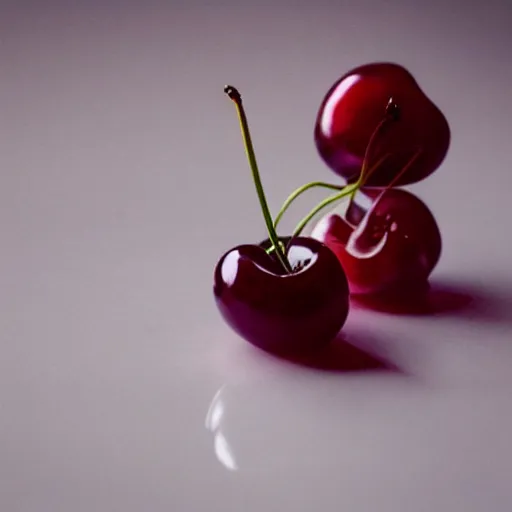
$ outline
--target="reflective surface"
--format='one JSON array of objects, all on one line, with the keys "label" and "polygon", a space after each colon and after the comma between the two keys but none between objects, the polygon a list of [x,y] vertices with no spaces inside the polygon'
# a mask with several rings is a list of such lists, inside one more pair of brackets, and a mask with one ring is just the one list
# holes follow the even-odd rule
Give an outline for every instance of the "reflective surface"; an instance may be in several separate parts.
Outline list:
[{"label": "reflective surface", "polygon": [[[0,233],[0,510],[8,512],[284,511],[475,512],[506,511],[512,509],[511,469],[512,303],[510,219],[512,105],[510,101],[510,21],[501,1],[469,6],[461,2],[332,2],[253,4],[218,2],[210,8],[195,2],[34,2],[2,2],[0,16],[2,79],[0,89]],[[409,68],[449,118],[454,137],[446,162],[430,179],[411,188],[433,211],[443,235],[443,254],[433,274],[429,305],[400,315],[393,311],[372,312],[355,303],[330,358],[305,365],[274,358],[242,341],[223,323],[212,298],[213,269],[221,254],[240,243],[259,243],[266,235],[232,107],[222,89],[231,82],[243,93],[264,186],[274,214],[290,191],[308,181],[334,179],[316,152],[312,133],[318,104],[329,85],[351,67],[374,60],[395,60]],[[286,235],[324,192],[314,191],[287,212],[279,234]]]}]

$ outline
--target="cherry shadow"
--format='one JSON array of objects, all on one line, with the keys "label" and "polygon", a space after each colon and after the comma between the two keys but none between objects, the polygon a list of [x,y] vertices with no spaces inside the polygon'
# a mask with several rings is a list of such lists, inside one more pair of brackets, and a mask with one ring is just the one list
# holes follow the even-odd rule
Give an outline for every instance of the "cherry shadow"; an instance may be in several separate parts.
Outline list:
[{"label": "cherry shadow", "polygon": [[374,340],[359,334],[346,334],[341,332],[332,342],[320,351],[304,355],[272,354],[285,362],[314,370],[327,372],[350,373],[375,371],[397,373],[406,373],[396,365],[367,347],[375,346]]},{"label": "cherry shadow", "polygon": [[352,307],[368,309],[389,314],[415,316],[454,316],[474,321],[512,324],[512,292],[507,297],[475,284],[459,282],[437,281],[431,282],[426,289],[414,295],[410,294],[402,297],[377,296],[361,297],[351,297]]}]

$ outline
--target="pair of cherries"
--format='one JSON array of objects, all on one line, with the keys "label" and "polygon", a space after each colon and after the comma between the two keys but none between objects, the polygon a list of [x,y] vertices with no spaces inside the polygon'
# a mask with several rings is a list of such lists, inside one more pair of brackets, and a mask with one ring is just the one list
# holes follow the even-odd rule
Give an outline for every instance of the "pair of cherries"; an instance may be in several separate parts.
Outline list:
[{"label": "pair of cherries", "polygon": [[[450,130],[444,115],[425,94],[411,74],[400,65],[388,63],[374,63],[358,67],[345,74],[331,87],[322,102],[316,120],[314,135],[318,152],[328,167],[345,180],[344,185],[315,182],[305,185],[291,194],[275,219],[271,217],[260,178],[240,94],[233,86],[226,86],[225,91],[237,108],[247,155],[269,235],[268,239],[258,244],[240,245],[226,252],[217,264],[214,275],[214,294],[217,306],[226,322],[247,341],[269,352],[287,355],[299,355],[320,349],[335,338],[347,319],[351,296],[388,298],[421,293],[426,287],[429,276],[439,260],[441,252],[441,236],[435,219],[426,205],[416,196],[398,187],[418,182],[432,174],[444,160],[450,144]],[[290,237],[278,237],[276,227],[284,212],[297,197],[314,186],[336,190],[312,210],[299,224]],[[310,236],[302,236],[303,229],[320,211],[333,204],[339,205],[315,225]]]}]

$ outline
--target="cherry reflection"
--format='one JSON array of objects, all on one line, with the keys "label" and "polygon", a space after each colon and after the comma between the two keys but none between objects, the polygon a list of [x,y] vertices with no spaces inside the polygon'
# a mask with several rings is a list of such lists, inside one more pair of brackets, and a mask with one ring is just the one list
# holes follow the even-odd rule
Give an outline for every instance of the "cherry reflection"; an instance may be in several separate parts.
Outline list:
[{"label": "cherry reflection", "polygon": [[270,469],[274,472],[301,471],[312,463],[322,463],[330,458],[342,438],[348,439],[355,434],[358,428],[345,423],[345,419],[359,408],[352,394],[365,393],[366,387],[375,384],[376,380],[390,382],[405,375],[393,369],[377,368],[339,371],[274,360],[280,367],[281,375],[270,377],[266,375],[222,386],[213,397],[206,413],[205,426],[212,436],[214,452],[219,464],[232,473],[243,469],[264,473]]},{"label": "cherry reflection", "polygon": [[214,452],[219,462],[227,469],[231,471],[238,471],[238,465],[231,447],[227,439],[222,430],[223,419],[225,412],[225,404],[223,401],[223,395],[224,387],[223,387],[217,391],[211,403],[206,416],[205,427],[214,435]]}]

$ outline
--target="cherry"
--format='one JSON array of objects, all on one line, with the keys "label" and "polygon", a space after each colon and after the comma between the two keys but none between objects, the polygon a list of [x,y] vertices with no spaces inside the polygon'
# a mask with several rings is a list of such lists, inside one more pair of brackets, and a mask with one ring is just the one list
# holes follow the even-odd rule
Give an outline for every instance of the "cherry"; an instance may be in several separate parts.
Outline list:
[{"label": "cherry", "polygon": [[319,241],[308,237],[278,238],[267,204],[260,178],[240,94],[233,86],[226,86],[225,91],[237,108],[247,155],[269,236],[268,242],[259,244],[243,244],[229,250],[221,257],[215,268],[213,289],[216,305],[227,324],[248,342],[267,351],[286,355],[306,353],[324,346],[334,339],[346,321],[349,305],[348,281],[337,257],[328,247]]},{"label": "cherry", "polygon": [[324,243],[335,253],[345,270],[348,280],[351,294],[388,294],[392,296],[417,293],[424,290],[429,276],[440,259],[442,243],[440,232],[434,217],[426,205],[413,194],[402,189],[388,188],[383,191],[378,189],[362,189],[361,193],[372,202],[367,210],[364,206],[350,208],[344,215],[336,210],[324,216],[314,228],[311,236]]},{"label": "cherry", "polygon": [[[418,182],[431,174],[440,166],[448,151],[451,137],[449,125],[444,115],[422,90],[411,73],[401,66],[393,63],[371,63],[353,69],[341,77],[330,89],[322,101],[317,116],[314,132],[315,141],[318,152],[327,165],[349,183],[355,182],[360,175],[364,160],[370,157],[370,164],[382,158],[383,160],[366,182],[366,186],[387,186],[392,181],[398,169],[402,169],[416,151],[421,150],[421,154],[408,173],[394,184],[398,186]],[[382,113],[390,99],[401,107],[399,113],[382,118]],[[370,148],[372,155],[367,155]]]},{"label": "cherry", "polygon": [[288,246],[287,256],[292,266],[292,273],[286,274],[277,259],[260,245],[242,245],[228,251],[220,260],[215,270],[214,292],[217,305],[225,321],[240,335],[255,346],[273,353],[290,354],[306,353],[322,347],[334,339],[344,324],[348,314],[349,302],[348,283],[340,263],[331,250],[319,241],[304,237],[292,239]]}]

